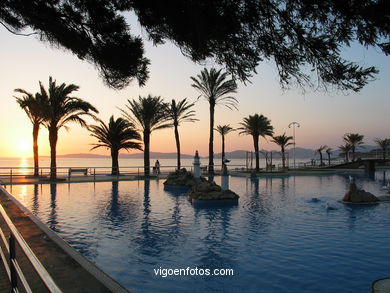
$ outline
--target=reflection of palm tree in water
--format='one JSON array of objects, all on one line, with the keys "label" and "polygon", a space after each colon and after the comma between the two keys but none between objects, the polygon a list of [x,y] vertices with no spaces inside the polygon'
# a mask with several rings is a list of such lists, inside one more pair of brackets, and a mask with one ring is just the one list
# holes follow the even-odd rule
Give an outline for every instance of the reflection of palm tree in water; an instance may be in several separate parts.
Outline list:
[{"label": "reflection of palm tree in water", "polygon": [[230,244],[236,235],[232,232],[230,228],[231,212],[237,209],[237,206],[232,206],[230,207],[226,206],[221,208],[207,208],[197,209],[195,212],[195,221],[199,226],[201,222],[199,218],[203,216],[207,221],[206,227],[201,229],[208,232],[201,240],[203,243],[204,248],[200,256],[199,263],[202,268],[234,268],[234,261],[232,261],[231,256],[236,253],[234,245]]},{"label": "reflection of palm tree in water", "polygon": [[38,216],[39,208],[39,188],[38,184],[34,184],[34,195],[32,205],[32,213],[36,216]]},{"label": "reflection of palm tree in water", "polygon": [[56,206],[57,188],[57,184],[52,184],[54,183],[50,184],[50,212],[49,216],[48,223],[47,223],[52,230],[56,232],[60,232],[60,231],[57,226],[58,224]]}]

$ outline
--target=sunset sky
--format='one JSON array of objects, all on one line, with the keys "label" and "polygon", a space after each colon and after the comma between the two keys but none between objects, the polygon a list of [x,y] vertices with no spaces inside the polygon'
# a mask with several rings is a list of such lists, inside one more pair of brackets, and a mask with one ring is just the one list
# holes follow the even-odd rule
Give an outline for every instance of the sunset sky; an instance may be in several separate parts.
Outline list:
[{"label": "sunset sky", "polygon": [[[38,82],[42,81],[47,87],[49,75],[59,82],[79,84],[80,90],[74,95],[88,101],[100,110],[99,118],[107,121],[111,115],[120,116],[118,107],[123,108],[128,99],[132,99],[149,94],[160,96],[167,100],[187,98],[194,102],[199,95],[191,86],[190,76],[196,76],[205,66],[195,64],[181,54],[180,50],[171,43],[156,47],[149,42],[145,42],[146,56],[151,60],[149,81],[142,89],[134,82],[126,88],[120,91],[110,89],[104,85],[95,68],[90,64],[61,49],[53,48],[32,36],[26,37],[13,35],[0,26],[0,99],[1,103],[0,122],[0,157],[9,157],[32,156],[32,126],[26,115],[16,103],[14,89],[21,88],[33,93],[39,91]],[[376,48],[367,50],[359,45],[345,51],[345,56],[364,66],[376,66],[380,71],[376,80],[372,82],[359,93],[349,93],[333,92],[324,94],[309,90],[303,95],[300,89],[283,91],[280,87],[276,70],[271,61],[262,63],[257,67],[258,74],[252,77],[250,85],[239,83],[238,93],[235,95],[239,102],[239,111],[234,111],[221,107],[216,108],[215,124],[229,124],[233,127],[237,127],[242,118],[255,113],[266,115],[270,120],[275,129],[275,134],[287,133],[292,136],[292,129],[287,128],[290,122],[297,121],[301,124],[301,128],[297,129],[297,147],[315,148],[323,144],[336,148],[341,144],[341,138],[345,132],[358,132],[365,135],[365,144],[373,144],[373,138],[390,137],[390,58],[383,55]],[[202,155],[207,155],[209,115],[207,102],[200,98],[195,108],[199,122],[183,124],[180,128],[182,152],[192,154],[198,149]],[[85,129],[74,123],[69,132],[60,131],[57,154],[88,153],[94,140]],[[168,152],[175,152],[175,142],[172,128],[152,133],[151,151]],[[252,139],[233,132],[227,136],[227,151],[240,149],[253,150]],[[39,143],[41,155],[49,155],[48,133],[45,128],[41,128]],[[146,33],[142,32],[138,24],[131,18],[131,30],[146,38]],[[270,149],[277,149],[276,145],[261,139],[261,148]],[[215,153],[220,152],[220,137],[215,133]],[[102,149],[92,151],[97,154],[109,154],[107,150]],[[216,66],[212,61],[204,65],[209,68]]]}]

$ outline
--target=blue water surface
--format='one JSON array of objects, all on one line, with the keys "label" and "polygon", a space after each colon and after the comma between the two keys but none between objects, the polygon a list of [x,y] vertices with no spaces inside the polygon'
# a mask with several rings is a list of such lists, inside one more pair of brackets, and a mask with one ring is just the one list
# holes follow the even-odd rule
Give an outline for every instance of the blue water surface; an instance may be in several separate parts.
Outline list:
[{"label": "blue water surface", "polygon": [[[329,292],[369,292],[371,282],[376,279],[390,276],[390,202],[376,205],[347,206],[337,202],[348,189],[348,174],[336,175],[279,177],[254,179],[230,177],[230,188],[240,195],[239,203],[235,205],[192,205],[185,195],[186,189],[164,189],[163,180],[13,186],[11,192],[32,212],[76,249],[118,281],[133,292]],[[163,276],[154,274],[157,269],[233,269],[234,276]],[[390,171],[378,171],[373,179],[362,175],[355,175],[358,186],[377,195],[387,195],[382,187],[390,178]],[[327,204],[337,208],[333,210],[326,209]],[[220,178],[216,176],[215,181],[220,183]]]}]

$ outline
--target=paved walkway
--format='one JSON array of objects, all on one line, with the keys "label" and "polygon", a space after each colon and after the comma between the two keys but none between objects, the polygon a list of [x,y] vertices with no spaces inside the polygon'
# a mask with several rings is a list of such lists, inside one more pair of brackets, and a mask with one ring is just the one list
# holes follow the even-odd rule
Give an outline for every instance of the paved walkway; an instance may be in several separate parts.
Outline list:
[{"label": "paved walkway", "polygon": [[10,292],[11,287],[10,284],[8,277],[6,273],[6,271],[0,257],[0,292]]}]

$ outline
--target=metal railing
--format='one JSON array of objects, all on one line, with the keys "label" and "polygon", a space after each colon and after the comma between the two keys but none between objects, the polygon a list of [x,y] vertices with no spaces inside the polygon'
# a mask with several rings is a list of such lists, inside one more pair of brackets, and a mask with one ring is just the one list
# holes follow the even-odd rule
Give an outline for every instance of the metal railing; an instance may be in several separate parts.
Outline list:
[{"label": "metal railing", "polygon": [[0,236],[2,243],[0,247],[0,254],[8,277],[11,285],[11,292],[19,292],[19,287],[23,288],[23,292],[33,292],[21,268],[17,259],[16,248],[16,244],[20,248],[18,251],[22,252],[24,256],[30,263],[34,272],[37,274],[43,285],[47,288],[49,292],[62,292],[38,259],[14,225],[1,204],[0,205],[0,213],[9,231],[8,240],[4,231],[0,227]]}]

